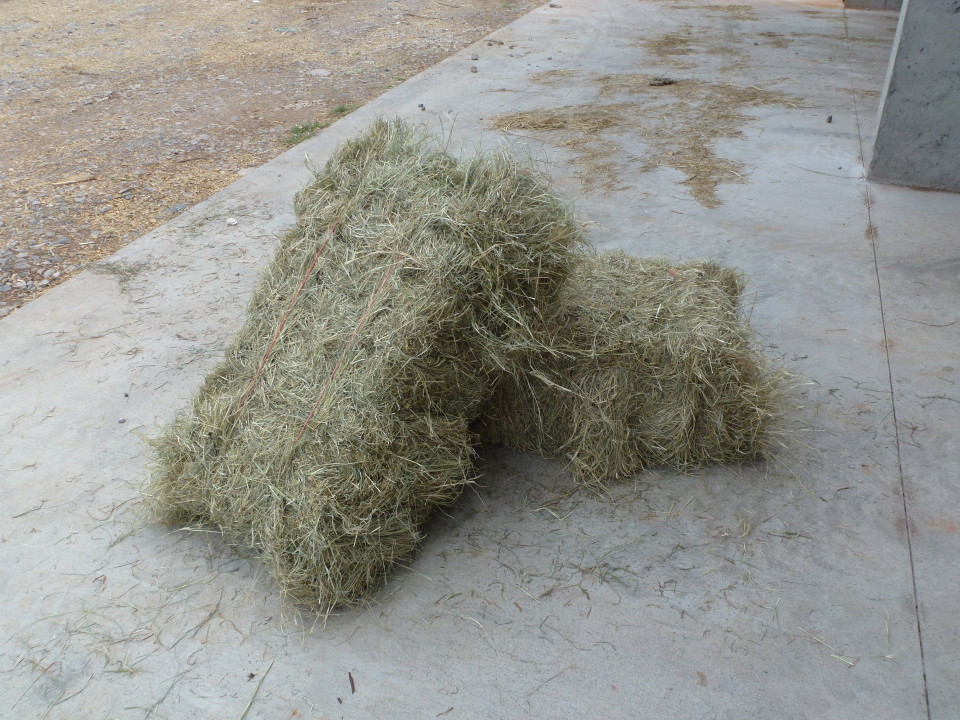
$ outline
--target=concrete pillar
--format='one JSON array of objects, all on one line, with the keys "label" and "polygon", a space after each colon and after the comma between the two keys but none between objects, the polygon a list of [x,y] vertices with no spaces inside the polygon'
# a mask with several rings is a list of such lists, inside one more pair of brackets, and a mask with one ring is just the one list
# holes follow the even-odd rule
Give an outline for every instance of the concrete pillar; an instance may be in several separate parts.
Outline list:
[{"label": "concrete pillar", "polygon": [[881,99],[877,132],[868,178],[878,182],[960,192],[960,0],[904,0],[884,89]]}]

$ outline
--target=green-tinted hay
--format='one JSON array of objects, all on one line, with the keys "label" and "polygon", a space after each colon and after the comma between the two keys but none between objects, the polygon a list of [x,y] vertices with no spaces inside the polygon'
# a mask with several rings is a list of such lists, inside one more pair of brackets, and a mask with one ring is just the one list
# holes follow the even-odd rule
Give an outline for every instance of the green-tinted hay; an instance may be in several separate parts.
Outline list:
[{"label": "green-tinted hay", "polygon": [[571,471],[582,481],[597,488],[632,475],[645,467],[662,465],[682,469],[722,463],[738,463],[764,455],[770,444],[770,425],[780,401],[780,374],[769,368],[740,312],[741,279],[736,273],[707,262],[679,265],[613,253],[579,257],[545,321],[551,329],[545,343],[553,352],[537,355],[524,373],[504,376],[478,427],[485,440],[568,459]]},{"label": "green-tinted hay", "polygon": [[256,549],[285,593],[321,612],[370,599],[392,564],[409,557],[420,538],[420,527],[431,510],[456,498],[473,474],[470,424],[487,402],[497,377],[518,364],[536,343],[538,312],[550,304],[570,265],[571,249],[580,242],[579,227],[544,178],[504,155],[458,161],[432,147],[431,141],[402,123],[377,122],[366,134],[343,145],[296,200],[298,227],[283,240],[249,304],[247,322],[195,396],[191,409],[173,422],[156,442],[159,466],[148,492],[159,514],[168,522],[211,526]]},{"label": "green-tinted hay", "polygon": [[502,154],[459,161],[438,150],[429,138],[401,123],[377,122],[366,134],[340,147],[327,165],[295,199],[298,227],[283,239],[249,305],[246,324],[186,410],[156,440],[159,465],[148,492],[160,517],[171,523],[211,526],[257,550],[284,592],[320,612],[370,600],[393,564],[408,559],[418,543],[422,524],[434,508],[452,502],[472,478],[475,437],[566,458],[579,480],[598,488],[655,464],[683,468],[748,460],[767,452],[780,375],[768,368],[740,311],[741,280],[737,274],[708,263],[678,265],[616,254],[576,256],[580,228],[545,179]]}]

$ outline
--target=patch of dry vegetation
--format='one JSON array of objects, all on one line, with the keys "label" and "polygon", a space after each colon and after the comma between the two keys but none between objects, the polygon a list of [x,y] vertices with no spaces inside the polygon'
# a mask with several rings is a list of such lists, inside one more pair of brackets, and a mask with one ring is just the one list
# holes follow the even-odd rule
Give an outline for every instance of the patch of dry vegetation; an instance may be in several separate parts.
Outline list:
[{"label": "patch of dry vegetation", "polygon": [[632,99],[624,102],[540,109],[497,116],[492,122],[493,127],[503,130],[545,133],[559,145],[574,153],[574,162],[581,168],[580,177],[585,187],[611,191],[623,186],[619,176],[621,170],[634,163],[633,159],[621,157],[619,147],[609,136],[619,133],[634,132],[648,147],[640,161],[640,170],[646,172],[661,167],[670,167],[686,175],[683,183],[700,203],[708,207],[720,205],[717,189],[720,184],[745,181],[742,163],[719,156],[715,145],[720,139],[740,137],[743,125],[749,122],[748,109],[768,106],[797,107],[797,99],[780,92],[759,87],[685,79],[677,80],[640,74],[621,74],[595,77],[599,95],[602,99]]},{"label": "patch of dry vegetation", "polygon": [[393,564],[408,560],[420,539],[421,526],[435,507],[452,502],[474,476],[471,422],[478,416],[498,377],[538,346],[532,327],[569,270],[571,250],[580,242],[580,227],[544,178],[503,154],[459,162],[429,143],[424,135],[401,123],[379,122],[361,137],[343,145],[295,202],[299,226],[284,238],[251,300],[246,323],[196,395],[190,409],[167,427],[156,443],[160,464],[148,492],[159,515],[169,523],[212,526],[232,539],[255,548],[285,593],[321,613],[369,600]]}]

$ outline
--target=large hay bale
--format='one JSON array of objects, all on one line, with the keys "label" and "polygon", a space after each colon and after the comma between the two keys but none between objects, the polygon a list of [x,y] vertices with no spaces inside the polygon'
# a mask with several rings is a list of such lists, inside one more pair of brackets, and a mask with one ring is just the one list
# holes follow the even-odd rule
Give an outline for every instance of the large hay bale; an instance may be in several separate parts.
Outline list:
[{"label": "large hay bale", "polygon": [[524,372],[504,375],[477,428],[486,441],[566,459],[576,478],[596,488],[630,476],[646,467],[662,465],[682,469],[722,463],[738,463],[763,455],[768,448],[769,430],[779,398],[779,373],[770,370],[740,310],[742,279],[733,271],[705,262],[675,265],[666,260],[629,257],[621,253],[579,256],[544,322],[550,329],[543,343],[551,351],[534,356]]},{"label": "large hay bale", "polygon": [[473,474],[470,424],[487,402],[496,376],[516,364],[531,345],[539,309],[549,305],[570,264],[571,249],[580,242],[579,226],[542,176],[502,154],[459,162],[434,148],[424,135],[399,122],[378,122],[360,137],[343,145],[296,200],[298,227],[282,241],[249,304],[247,322],[196,395],[189,411],[176,419],[157,440],[158,468],[148,492],[161,516],[170,523],[210,525],[257,549],[284,592],[322,612],[369,599],[393,563],[408,558],[420,538],[420,526],[432,509],[456,498]]}]

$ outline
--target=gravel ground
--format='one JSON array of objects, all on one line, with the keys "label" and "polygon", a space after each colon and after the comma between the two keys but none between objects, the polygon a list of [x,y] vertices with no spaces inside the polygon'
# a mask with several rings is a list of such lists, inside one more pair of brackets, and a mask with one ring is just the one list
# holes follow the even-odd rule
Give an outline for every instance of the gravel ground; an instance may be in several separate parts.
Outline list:
[{"label": "gravel ground", "polygon": [[310,133],[538,5],[530,0],[450,0],[308,0],[74,0],[0,0],[0,317],[234,181],[246,168],[260,165]]}]

